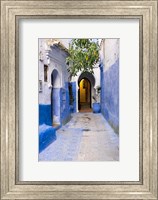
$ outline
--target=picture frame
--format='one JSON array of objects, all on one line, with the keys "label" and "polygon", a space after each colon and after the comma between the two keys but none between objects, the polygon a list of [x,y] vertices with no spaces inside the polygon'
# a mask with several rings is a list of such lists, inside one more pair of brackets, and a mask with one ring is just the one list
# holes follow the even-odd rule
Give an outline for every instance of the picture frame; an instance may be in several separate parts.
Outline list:
[{"label": "picture frame", "polygon": [[[142,0],[130,1],[122,1],[124,0],[112,1],[101,0],[95,1],[40,1],[36,0],[30,1],[15,1],[13,0],[9,1],[1,0],[1,90],[1,199],[157,199],[157,0],[149,1]],[[139,19],[140,29],[140,83],[139,89],[140,93],[140,102],[139,100],[140,112],[139,120],[140,126],[140,136],[139,153],[140,157],[139,164],[139,181],[117,181],[113,182],[109,181],[88,181],[84,182],[80,181],[69,181],[71,182],[61,181],[55,182],[19,181],[19,161],[18,157],[19,151],[19,108],[18,104],[19,94],[18,90],[19,82],[19,43],[18,20],[24,18],[36,19],[43,18],[64,18],[101,18],[128,19],[135,18]]]}]

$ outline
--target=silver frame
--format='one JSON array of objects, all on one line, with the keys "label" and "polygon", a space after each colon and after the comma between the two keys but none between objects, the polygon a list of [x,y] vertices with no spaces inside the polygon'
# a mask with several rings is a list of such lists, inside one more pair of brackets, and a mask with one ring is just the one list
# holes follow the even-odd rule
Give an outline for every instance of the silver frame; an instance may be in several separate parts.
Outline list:
[{"label": "silver frame", "polygon": [[[20,0],[18,1],[12,0],[1,0],[1,199],[157,199],[157,0],[145,1],[146,0],[125,1],[121,0],[113,1],[102,0],[90,1],[64,1],[60,0],[54,1],[27,0],[29,1]],[[140,26],[140,75],[139,80],[140,86],[139,90],[140,98],[139,107],[140,121],[140,143],[139,147],[140,165],[140,173],[139,181],[129,182],[111,182],[107,181],[97,182],[66,182],[61,181],[57,182],[21,182],[18,175],[19,167],[18,152],[19,154],[19,112],[18,101],[19,95],[18,91],[19,83],[18,78],[19,66],[18,62],[19,58],[18,53],[19,48],[18,39],[18,21],[22,18],[67,18],[138,18]]]}]

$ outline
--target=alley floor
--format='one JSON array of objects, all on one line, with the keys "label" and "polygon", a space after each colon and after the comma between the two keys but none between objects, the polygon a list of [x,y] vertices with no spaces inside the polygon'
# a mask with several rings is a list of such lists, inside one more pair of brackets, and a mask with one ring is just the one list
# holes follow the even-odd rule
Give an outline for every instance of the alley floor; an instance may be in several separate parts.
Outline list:
[{"label": "alley floor", "polygon": [[113,130],[108,123],[101,114],[95,114],[91,112],[85,113],[77,113],[73,114],[71,120],[67,124],[63,126],[58,130],[56,132],[57,140],[51,144],[39,154],[39,161],[119,161],[119,136]]}]

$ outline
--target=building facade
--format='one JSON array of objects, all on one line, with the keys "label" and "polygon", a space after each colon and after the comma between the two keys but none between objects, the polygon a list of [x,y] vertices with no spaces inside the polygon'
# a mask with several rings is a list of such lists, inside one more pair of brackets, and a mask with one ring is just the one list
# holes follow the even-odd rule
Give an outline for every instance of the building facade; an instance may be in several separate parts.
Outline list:
[{"label": "building facade", "polygon": [[70,114],[70,107],[69,84],[69,75],[67,70],[66,59],[67,55],[68,57],[68,49],[64,46],[60,40],[44,39],[39,39],[39,56],[40,54],[39,61],[39,124],[43,124],[44,123],[48,125],[57,126],[59,126],[65,123],[69,120]]}]

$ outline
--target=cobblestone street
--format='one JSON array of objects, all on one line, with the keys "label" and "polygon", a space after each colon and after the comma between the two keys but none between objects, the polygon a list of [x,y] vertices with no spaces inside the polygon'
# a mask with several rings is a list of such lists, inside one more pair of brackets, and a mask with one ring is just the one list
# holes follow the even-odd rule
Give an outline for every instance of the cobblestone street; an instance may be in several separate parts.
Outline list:
[{"label": "cobblestone street", "polygon": [[119,136],[113,130],[109,125],[102,115],[103,114],[85,113],[76,113],[72,115],[72,119],[65,125],[60,128],[56,133],[58,139],[55,141],[39,154],[39,161],[115,161],[119,160]]}]

